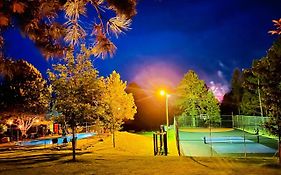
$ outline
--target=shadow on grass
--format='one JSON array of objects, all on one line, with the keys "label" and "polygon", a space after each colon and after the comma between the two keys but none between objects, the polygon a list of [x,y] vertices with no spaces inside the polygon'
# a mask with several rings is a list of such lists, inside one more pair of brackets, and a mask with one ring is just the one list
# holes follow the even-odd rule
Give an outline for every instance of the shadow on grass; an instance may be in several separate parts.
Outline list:
[{"label": "shadow on grass", "polygon": [[91,163],[91,161],[82,159],[76,158],[76,160],[68,159],[69,160],[64,160],[59,162],[60,164],[69,163]]},{"label": "shadow on grass", "polygon": [[200,162],[193,157],[189,157],[191,160],[202,166],[207,167],[209,168],[210,167]]},{"label": "shadow on grass", "polygon": [[[64,153],[45,153],[41,154],[39,153],[36,155],[30,155],[24,156],[25,153],[23,151],[22,156],[6,158],[1,158],[0,161],[0,166],[1,164],[10,165],[32,165],[45,162],[51,162],[57,160],[59,160],[63,158],[72,156],[72,152]],[[90,153],[91,152],[77,152],[76,154],[77,156]]]},{"label": "shadow on grass", "polygon": [[265,167],[275,169],[281,169],[281,164],[275,163],[272,163],[263,165]]}]

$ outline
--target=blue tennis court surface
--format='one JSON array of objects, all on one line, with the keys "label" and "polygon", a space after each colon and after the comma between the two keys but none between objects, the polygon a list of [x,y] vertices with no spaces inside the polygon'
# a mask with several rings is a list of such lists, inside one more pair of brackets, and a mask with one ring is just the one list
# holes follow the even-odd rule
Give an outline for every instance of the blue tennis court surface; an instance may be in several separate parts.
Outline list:
[{"label": "blue tennis court surface", "polygon": [[259,136],[239,130],[234,130],[222,132],[214,132],[210,134],[209,132],[193,132],[195,131],[190,132],[182,130],[183,131],[179,131],[179,137],[181,152],[186,156],[240,156],[246,154],[249,156],[274,156],[278,148],[277,139],[270,138],[260,135]]},{"label": "blue tennis court surface", "polygon": [[276,150],[263,145],[258,143],[245,144],[241,143],[231,144],[224,143],[224,144],[213,143],[212,146],[213,149],[218,153],[224,154],[231,153],[267,153],[275,153],[276,151]]},{"label": "blue tennis court surface", "polygon": [[212,143],[212,149],[218,153],[224,154],[229,153],[274,153],[277,151],[276,150],[261,144],[253,142],[253,141],[245,139],[244,141],[243,137],[215,137],[213,138],[205,138],[207,144],[208,142],[208,144]]}]

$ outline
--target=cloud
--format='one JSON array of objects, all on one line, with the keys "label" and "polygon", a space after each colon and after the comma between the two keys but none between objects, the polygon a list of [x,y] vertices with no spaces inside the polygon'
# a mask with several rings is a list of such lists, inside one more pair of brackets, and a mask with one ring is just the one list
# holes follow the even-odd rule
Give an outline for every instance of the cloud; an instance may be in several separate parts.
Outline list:
[{"label": "cloud", "polygon": [[135,75],[132,81],[135,82],[148,91],[153,92],[158,90],[161,88],[173,89],[178,84],[180,80],[183,76],[181,72],[179,71],[178,67],[169,62],[161,61],[157,61],[159,62],[149,63],[141,63],[136,66],[132,68],[135,73]]},{"label": "cloud", "polygon": [[222,101],[224,96],[229,90],[228,86],[227,84],[217,83],[213,82],[215,81],[211,81],[208,86],[211,91],[212,91],[219,102],[221,102]]},{"label": "cloud", "polygon": [[224,75],[222,71],[221,70],[217,70],[214,74],[205,74],[208,75],[204,77],[204,79],[209,89],[210,90],[211,90],[219,102],[221,102],[222,101],[224,96],[229,90],[229,84]]},{"label": "cloud", "polygon": [[224,62],[223,64],[220,60],[219,62],[219,66],[224,69],[227,67],[224,65]]},{"label": "cloud", "polygon": [[222,79],[224,79],[224,75],[222,71],[220,70],[217,71],[217,76]]}]

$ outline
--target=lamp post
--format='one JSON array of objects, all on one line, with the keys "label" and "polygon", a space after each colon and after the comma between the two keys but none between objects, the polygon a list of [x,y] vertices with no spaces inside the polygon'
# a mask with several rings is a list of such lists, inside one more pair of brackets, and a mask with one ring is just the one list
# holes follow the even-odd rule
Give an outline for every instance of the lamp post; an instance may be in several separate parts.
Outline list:
[{"label": "lamp post", "polygon": [[169,122],[169,118],[168,109],[169,111],[168,104],[168,99],[170,95],[171,94],[168,94],[165,90],[161,90],[160,93],[161,96],[165,96],[166,100],[166,106],[165,104],[166,112],[166,124],[167,130],[168,132]]}]

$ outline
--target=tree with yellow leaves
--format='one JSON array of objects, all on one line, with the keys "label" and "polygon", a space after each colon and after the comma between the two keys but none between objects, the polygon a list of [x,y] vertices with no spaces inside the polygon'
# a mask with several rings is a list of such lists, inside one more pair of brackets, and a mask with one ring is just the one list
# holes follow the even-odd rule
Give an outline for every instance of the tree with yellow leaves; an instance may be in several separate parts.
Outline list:
[{"label": "tree with yellow leaves", "polygon": [[111,130],[113,141],[113,147],[115,147],[115,131],[119,130],[120,129],[122,124],[125,119],[133,119],[137,111],[136,110],[136,105],[135,105],[133,96],[130,92],[129,94],[125,91],[127,83],[122,81],[119,74],[115,71],[113,71],[111,75],[105,79],[105,83],[104,96],[103,102],[104,102],[106,107],[105,112],[104,121],[107,125],[106,126]]}]

